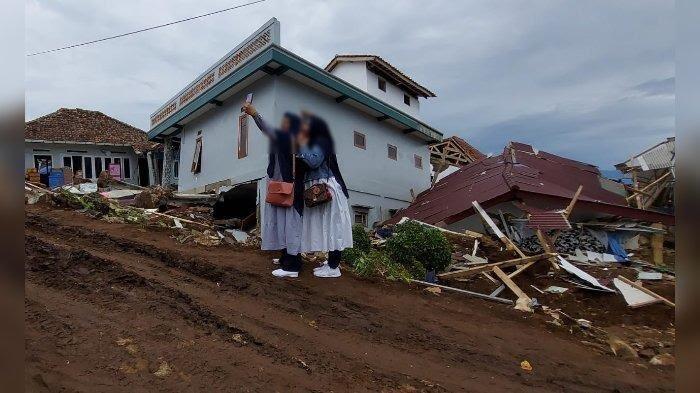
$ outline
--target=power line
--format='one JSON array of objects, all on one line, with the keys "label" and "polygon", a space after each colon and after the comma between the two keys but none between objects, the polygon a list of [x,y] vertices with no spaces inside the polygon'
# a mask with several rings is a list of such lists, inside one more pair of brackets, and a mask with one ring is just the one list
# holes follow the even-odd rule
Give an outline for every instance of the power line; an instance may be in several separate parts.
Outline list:
[{"label": "power line", "polygon": [[26,55],[28,57],[64,50],[82,46],[100,42],[123,37],[139,33],[164,27],[200,18],[228,11],[266,1],[267,0],[259,0],[255,1],[212,12],[204,14],[159,25],[141,29],[134,31],[117,35],[67,46],[64,47],[47,50]]}]

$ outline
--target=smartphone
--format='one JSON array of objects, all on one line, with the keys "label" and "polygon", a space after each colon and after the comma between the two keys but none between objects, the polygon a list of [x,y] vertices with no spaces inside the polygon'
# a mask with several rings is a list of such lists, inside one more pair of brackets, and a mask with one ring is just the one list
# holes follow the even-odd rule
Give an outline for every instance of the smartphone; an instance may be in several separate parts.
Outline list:
[{"label": "smartphone", "polygon": [[[245,102],[248,104],[252,104],[253,97],[253,93],[251,92],[250,94],[249,92],[246,96]],[[244,108],[241,108],[241,112],[244,112]]]}]

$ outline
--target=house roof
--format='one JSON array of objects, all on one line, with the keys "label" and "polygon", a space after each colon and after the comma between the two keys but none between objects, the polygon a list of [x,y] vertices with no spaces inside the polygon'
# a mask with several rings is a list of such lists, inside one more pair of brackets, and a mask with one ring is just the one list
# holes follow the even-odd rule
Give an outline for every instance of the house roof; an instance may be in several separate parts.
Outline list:
[{"label": "house roof", "polygon": [[474,214],[471,202],[476,201],[485,206],[499,202],[518,199],[524,196],[543,198],[557,203],[560,208],[567,205],[580,185],[584,186],[576,207],[583,205],[596,209],[605,206],[605,212],[613,211],[628,218],[660,216],[670,217],[662,214],[628,207],[624,196],[608,190],[603,187],[597,167],[535,149],[529,145],[511,141],[500,155],[483,158],[462,168],[440,180],[431,188],[419,194],[410,206],[396,213],[387,223],[395,223],[405,216],[431,224],[443,222],[450,224]]},{"label": "house roof", "polygon": [[332,59],[324,69],[330,73],[338,65],[345,62],[366,62],[370,69],[379,75],[389,80],[396,85],[403,88],[415,96],[427,98],[436,96],[433,92],[416,82],[391,64],[380,57],[375,55],[349,54],[339,54]]},{"label": "house roof", "polygon": [[635,168],[639,168],[644,171],[649,170],[671,168],[675,166],[675,137],[671,137],[666,140],[657,144],[650,148],[638,154],[633,156],[626,161],[622,163],[615,165],[617,169],[623,172],[627,172]]},{"label": "house roof", "polygon": [[38,142],[92,144],[123,146],[132,146],[137,153],[151,150],[159,144],[147,140],[146,132],[107,115],[101,112],[76,108],[74,109],[62,108],[54,112],[40,117],[25,123],[25,141]]},{"label": "house roof", "polygon": [[444,140],[453,140],[458,147],[465,152],[464,153],[475,161],[487,157],[484,154],[463,139],[457,136],[452,136]]},{"label": "house roof", "polygon": [[289,51],[274,43],[248,60],[229,75],[209,87],[202,93],[181,107],[168,114],[166,118],[152,127],[148,134],[149,139],[158,139],[166,135],[176,135],[183,124],[205,111],[217,107],[217,101],[230,95],[232,91],[242,88],[240,83],[249,78],[257,78],[267,75],[293,74],[298,79],[310,81],[309,85],[315,88],[320,87],[334,98],[336,102],[343,104],[348,100],[357,103],[359,107],[379,120],[387,122],[398,128],[400,132],[417,136],[429,143],[442,140],[442,133],[436,129],[395,107],[379,99]]}]

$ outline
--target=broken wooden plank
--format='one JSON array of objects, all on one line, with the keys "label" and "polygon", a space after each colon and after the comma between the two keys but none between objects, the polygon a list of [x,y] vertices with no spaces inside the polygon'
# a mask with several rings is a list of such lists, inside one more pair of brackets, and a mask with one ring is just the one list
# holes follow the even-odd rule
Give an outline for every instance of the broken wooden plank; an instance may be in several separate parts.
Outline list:
[{"label": "broken wooden plank", "polygon": [[[544,251],[547,253],[554,253],[554,251],[550,245],[548,240],[545,234],[539,229],[537,229],[536,234],[542,246]],[[548,259],[551,264],[554,268],[555,270],[559,270],[560,269],[557,263],[556,262],[556,258],[552,257]]]},{"label": "broken wooden plank", "polygon": [[482,208],[477,201],[472,201],[472,205],[486,223],[492,230],[496,235],[504,244],[508,250],[515,250],[522,258],[527,256],[498,228],[492,219]]},{"label": "broken wooden plank", "polygon": [[[654,264],[658,266],[664,266],[665,264],[663,260],[663,241],[664,235],[661,233],[656,233],[651,235],[651,240],[652,256]],[[650,226],[664,230],[663,224],[659,223],[655,223]]]},{"label": "broken wooden plank", "polygon": [[489,300],[512,305],[513,301],[484,294],[470,291],[452,287],[412,279],[411,282],[413,282],[428,286],[439,287],[439,288],[457,292],[466,294],[475,297],[487,300]]},{"label": "broken wooden plank", "polygon": [[445,233],[462,237],[469,238],[473,238],[478,237],[470,234],[477,234],[480,239],[482,235],[475,232],[465,231],[467,233],[462,233],[453,231],[443,228],[430,224],[417,220],[406,217],[404,217],[396,224],[398,225],[402,224],[408,221],[412,221],[427,227],[433,228]]},{"label": "broken wooden plank", "polygon": [[523,291],[510,279],[506,273],[497,266],[493,266],[493,271],[503,282],[519,299],[523,298],[529,301],[530,297]]},{"label": "broken wooden plank", "polygon": [[498,262],[491,263],[484,265],[451,272],[442,273],[437,276],[446,279],[466,277],[486,271],[490,271],[495,266],[502,268],[523,264],[551,257],[553,254],[544,253],[523,258],[519,258]]},{"label": "broken wooden plank", "polygon": [[621,275],[618,275],[617,278],[633,287],[638,289],[642,291],[651,296],[660,300],[664,303],[670,306],[675,308],[675,303],[674,303],[667,299],[644,287],[628,279]]},{"label": "broken wooden plank", "polygon": [[573,209],[575,204],[579,198],[583,188],[583,185],[579,185],[579,186],[568,206],[566,208],[563,213],[566,218],[568,219]]}]

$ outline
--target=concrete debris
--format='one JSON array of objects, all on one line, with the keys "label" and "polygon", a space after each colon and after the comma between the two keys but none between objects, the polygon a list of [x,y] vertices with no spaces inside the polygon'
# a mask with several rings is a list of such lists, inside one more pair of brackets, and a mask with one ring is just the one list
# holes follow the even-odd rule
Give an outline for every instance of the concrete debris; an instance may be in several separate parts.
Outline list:
[{"label": "concrete debris", "polygon": [[649,363],[653,365],[660,366],[674,366],[675,364],[675,357],[672,355],[668,353],[663,353],[652,357]]}]

